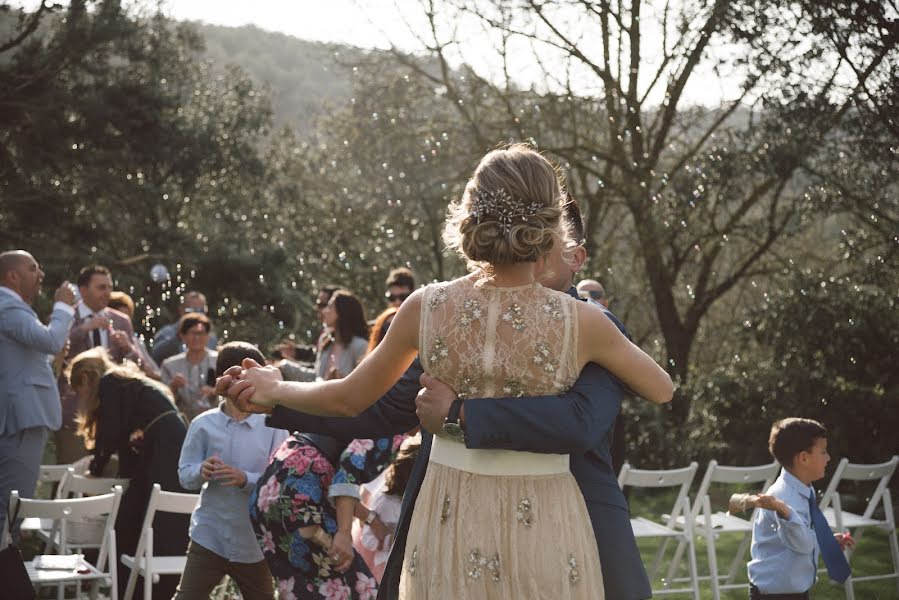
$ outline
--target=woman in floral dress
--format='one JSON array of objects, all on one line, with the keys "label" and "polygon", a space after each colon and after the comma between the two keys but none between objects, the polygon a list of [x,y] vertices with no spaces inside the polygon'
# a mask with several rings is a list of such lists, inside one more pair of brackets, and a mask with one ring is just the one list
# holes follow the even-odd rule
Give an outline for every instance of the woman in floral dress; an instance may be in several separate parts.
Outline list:
[{"label": "woman in floral dress", "polygon": [[[460,199],[451,203],[444,237],[472,266],[472,275],[419,290],[403,303],[382,343],[345,380],[311,383],[282,382],[277,369],[254,368],[244,371],[242,396],[266,407],[276,403],[312,414],[356,415],[373,403],[400,377],[418,353],[426,372],[451,385],[463,404],[466,397],[533,396],[557,394],[569,388],[588,361],[602,365],[638,394],[654,402],[668,402],[674,390],[670,378],[650,356],[628,341],[600,309],[540,285],[564,259],[566,248],[576,245],[562,216],[564,196],[556,171],[545,158],[525,145],[514,145],[485,155]],[[583,497],[568,467],[568,456],[500,450],[468,450],[459,438],[461,420],[455,426],[435,434],[427,471],[417,498],[405,546],[399,597],[413,600],[541,598],[592,600],[604,597],[598,551]]]},{"label": "woman in floral dress", "polygon": [[[359,555],[354,553],[349,568],[341,572],[329,554],[330,544],[322,545],[338,533],[338,514],[334,503],[343,493],[358,500],[358,486],[376,477],[394,459],[405,436],[372,440],[352,440],[341,453],[344,442],[322,436],[295,433],[280,446],[250,498],[250,517],[265,558],[277,582],[281,600],[306,599],[346,600],[351,598],[374,600],[377,595],[377,582]],[[350,523],[341,523],[348,531],[352,518],[350,513]]]}]

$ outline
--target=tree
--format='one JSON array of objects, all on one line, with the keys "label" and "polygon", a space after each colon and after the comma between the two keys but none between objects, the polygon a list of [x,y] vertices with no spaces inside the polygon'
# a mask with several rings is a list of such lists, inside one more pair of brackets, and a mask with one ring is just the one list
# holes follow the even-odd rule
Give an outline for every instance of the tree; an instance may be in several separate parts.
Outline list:
[{"label": "tree", "polygon": [[[442,87],[475,141],[485,147],[506,136],[537,139],[541,148],[557,156],[570,170],[569,184],[589,209],[588,227],[592,240],[622,239],[621,230],[638,260],[639,277],[646,285],[670,373],[687,383],[695,342],[712,308],[750,278],[767,276],[778,270],[778,251],[809,221],[815,191],[830,184],[813,165],[827,148],[840,143],[849,115],[863,105],[895,125],[895,115],[876,110],[898,64],[896,11],[880,2],[791,2],[618,2],[578,0],[546,2],[540,0],[438,3],[421,1],[426,31],[420,41],[441,68],[430,72],[394,51],[415,75]],[[452,23],[475,18],[494,41],[498,78],[468,72],[463,80],[449,66],[454,57],[464,57],[466,44]],[[687,106],[683,96],[705,66],[737,82],[738,92],[712,112]],[[528,52],[542,69],[545,86],[524,91],[512,81],[513,59]],[[689,412],[689,399],[681,396],[673,408],[682,422]],[[494,120],[496,105],[506,109],[502,120]]]},{"label": "tree", "polygon": [[[168,318],[163,305],[174,305],[189,284],[202,284],[225,328],[234,333],[262,328],[270,337],[277,323],[293,316],[268,307],[281,304],[280,268],[285,260],[268,217],[276,202],[270,191],[271,177],[263,156],[272,120],[268,101],[239,69],[217,69],[199,58],[203,42],[192,26],[174,23],[157,11],[138,6],[126,12],[118,2],[83,2],[71,2],[67,8],[41,6],[32,14],[19,13],[17,44],[8,46],[9,60],[0,64],[0,110],[3,127],[0,137],[0,201],[4,207],[0,224],[6,244],[28,248],[45,263],[49,278],[72,278],[77,269],[88,262],[104,262],[114,270],[119,286],[134,293],[145,308],[139,328],[149,333]],[[170,265],[174,279],[161,288],[148,283],[146,275],[153,261]],[[265,285],[233,286],[234,276]]]},{"label": "tree", "polygon": [[[447,278],[462,272],[462,262],[445,254],[441,235],[447,204],[462,189],[479,156],[460,131],[454,110],[423,104],[417,100],[429,91],[407,76],[390,57],[375,53],[351,66],[352,99],[318,123],[314,138],[302,140],[287,136],[280,137],[270,166],[278,173],[276,195],[279,199],[278,218],[292,271],[312,287],[328,283],[344,285],[358,294],[372,317],[383,306],[384,278],[391,267],[406,265],[414,269],[420,282]],[[302,302],[304,318],[314,314],[311,295]],[[304,227],[295,226],[302,219]]]}]

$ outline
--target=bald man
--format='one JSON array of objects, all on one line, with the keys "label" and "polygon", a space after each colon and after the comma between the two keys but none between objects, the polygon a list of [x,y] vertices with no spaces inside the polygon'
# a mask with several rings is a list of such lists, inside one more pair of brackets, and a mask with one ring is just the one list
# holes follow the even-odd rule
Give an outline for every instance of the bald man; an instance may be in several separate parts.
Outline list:
[{"label": "bald man", "polygon": [[598,281],[590,279],[580,280],[576,287],[578,294],[581,298],[590,299],[600,304],[605,308],[608,309],[609,305],[609,300],[602,285]]},{"label": "bald man", "polygon": [[49,324],[44,326],[31,306],[40,291],[44,274],[36,260],[28,252],[17,250],[0,253],[0,517],[5,523],[10,492],[17,489],[21,497],[32,497],[38,478],[43,451],[50,431],[61,426],[60,398],[51,364],[53,358],[65,345],[74,317],[75,293],[66,281],[55,292],[55,303]]}]

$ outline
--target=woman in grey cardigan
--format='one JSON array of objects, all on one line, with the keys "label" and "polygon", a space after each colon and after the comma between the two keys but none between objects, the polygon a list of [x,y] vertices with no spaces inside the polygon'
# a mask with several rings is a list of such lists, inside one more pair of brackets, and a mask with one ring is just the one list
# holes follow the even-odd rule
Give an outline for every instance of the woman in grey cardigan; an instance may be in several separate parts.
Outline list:
[{"label": "woman in grey cardigan", "polygon": [[324,325],[332,332],[330,336],[325,338],[319,348],[314,369],[317,377],[323,379],[333,379],[345,377],[362,361],[368,349],[368,329],[363,306],[359,300],[348,290],[337,290],[321,312]]}]

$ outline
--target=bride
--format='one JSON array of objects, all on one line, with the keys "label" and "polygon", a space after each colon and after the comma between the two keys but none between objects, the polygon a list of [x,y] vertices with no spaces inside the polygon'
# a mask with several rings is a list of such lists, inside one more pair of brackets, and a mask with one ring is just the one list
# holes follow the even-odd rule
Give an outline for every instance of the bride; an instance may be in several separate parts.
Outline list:
[{"label": "bride", "polygon": [[[574,245],[562,214],[564,197],[555,168],[541,155],[525,145],[517,144],[488,153],[480,162],[460,199],[450,204],[444,239],[468,261],[472,274],[453,281],[429,285],[415,292],[400,308],[382,344],[345,379],[311,383],[283,382],[277,369],[250,365],[241,375],[248,385],[240,397],[261,405],[279,404],[311,414],[352,416],[360,413],[391,387],[419,353],[426,372],[450,384],[461,398],[553,395],[567,391],[587,362],[600,363],[638,394],[654,402],[668,402],[673,390],[670,378],[648,355],[627,340],[598,308],[537,284],[538,278],[563,260],[565,249]],[[468,450],[458,426],[435,435],[427,473],[415,505],[406,546],[400,588],[402,598],[597,598],[603,595],[599,557],[584,500],[568,468],[568,456],[499,450]]]}]

